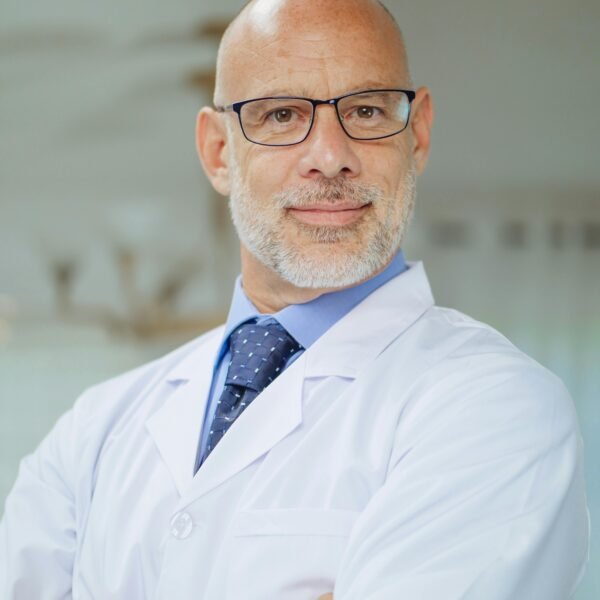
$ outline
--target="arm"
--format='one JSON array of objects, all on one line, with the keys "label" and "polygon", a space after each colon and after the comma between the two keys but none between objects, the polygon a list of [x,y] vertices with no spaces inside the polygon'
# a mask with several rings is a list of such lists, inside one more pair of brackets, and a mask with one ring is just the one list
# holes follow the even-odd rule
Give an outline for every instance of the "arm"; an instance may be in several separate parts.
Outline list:
[{"label": "arm", "polygon": [[0,524],[0,597],[8,600],[12,598],[33,598],[39,600],[71,597],[73,559],[76,546],[76,522],[73,480],[74,459],[76,455],[73,442],[73,412],[67,412],[59,421],[33,454],[22,460],[16,482],[6,501],[5,513]]},{"label": "arm", "polygon": [[561,383],[541,368],[527,364],[516,367],[490,369],[490,361],[481,365],[462,359],[457,364],[450,382],[431,378],[414,389],[414,405],[408,406],[399,423],[387,480],[371,500],[355,525],[339,570],[334,591],[335,600],[555,600],[567,600],[581,577],[586,560],[589,528],[583,484],[581,442],[571,400]]}]

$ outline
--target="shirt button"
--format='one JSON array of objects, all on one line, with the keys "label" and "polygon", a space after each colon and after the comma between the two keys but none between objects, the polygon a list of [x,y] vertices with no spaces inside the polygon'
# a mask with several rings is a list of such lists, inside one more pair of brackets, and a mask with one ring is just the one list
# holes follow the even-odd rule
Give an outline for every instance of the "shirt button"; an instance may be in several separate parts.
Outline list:
[{"label": "shirt button", "polygon": [[177,512],[172,518],[170,522],[170,532],[176,539],[185,539],[190,535],[193,527],[193,521],[191,515],[186,512]]}]

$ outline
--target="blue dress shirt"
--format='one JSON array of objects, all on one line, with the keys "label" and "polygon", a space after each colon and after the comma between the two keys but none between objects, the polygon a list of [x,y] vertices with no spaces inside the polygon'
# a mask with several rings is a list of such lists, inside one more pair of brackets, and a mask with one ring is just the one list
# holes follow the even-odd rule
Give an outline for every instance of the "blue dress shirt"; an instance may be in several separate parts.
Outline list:
[{"label": "blue dress shirt", "polygon": [[[209,430],[216,410],[216,403],[223,389],[228,366],[231,358],[228,343],[228,338],[235,328],[252,319],[256,319],[258,323],[262,324],[270,320],[277,320],[306,350],[334,324],[376,289],[408,269],[401,249],[387,267],[374,277],[357,285],[345,289],[324,294],[306,303],[290,305],[274,314],[261,314],[248,298],[242,287],[241,276],[237,278],[221,345],[215,361],[211,386],[195,466],[195,472],[199,469],[205,455]],[[299,351],[286,362],[285,369],[303,353]]]}]

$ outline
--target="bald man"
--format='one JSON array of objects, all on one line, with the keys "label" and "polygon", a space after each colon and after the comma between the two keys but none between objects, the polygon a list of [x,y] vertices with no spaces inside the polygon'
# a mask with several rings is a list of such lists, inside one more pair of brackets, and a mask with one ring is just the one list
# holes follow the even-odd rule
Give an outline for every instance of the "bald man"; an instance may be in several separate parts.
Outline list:
[{"label": "bald man", "polygon": [[401,248],[414,203],[416,177],[427,165],[433,112],[429,89],[412,85],[400,29],[381,4],[367,0],[255,0],[242,11],[225,34],[219,51],[215,106],[200,110],[196,144],[205,171],[215,189],[229,197],[232,217],[241,242],[242,265],[226,324],[160,359],[87,390],[30,457],[24,458],[0,528],[0,596],[7,599],[332,600],[565,600],[571,596],[583,572],[587,554],[588,522],[582,475],[581,441],[571,399],[559,380],[486,325],[434,304],[422,263],[406,263]]}]

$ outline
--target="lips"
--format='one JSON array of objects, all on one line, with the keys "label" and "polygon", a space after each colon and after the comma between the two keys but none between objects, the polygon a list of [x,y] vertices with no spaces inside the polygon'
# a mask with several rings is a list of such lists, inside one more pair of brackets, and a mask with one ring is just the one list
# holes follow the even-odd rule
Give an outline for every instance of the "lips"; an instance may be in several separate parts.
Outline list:
[{"label": "lips", "polygon": [[293,208],[288,208],[288,213],[294,218],[307,224],[320,225],[336,225],[341,226],[350,224],[360,219],[370,208],[370,203],[358,206],[354,203],[344,202],[333,204],[316,204],[305,207]]}]

